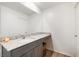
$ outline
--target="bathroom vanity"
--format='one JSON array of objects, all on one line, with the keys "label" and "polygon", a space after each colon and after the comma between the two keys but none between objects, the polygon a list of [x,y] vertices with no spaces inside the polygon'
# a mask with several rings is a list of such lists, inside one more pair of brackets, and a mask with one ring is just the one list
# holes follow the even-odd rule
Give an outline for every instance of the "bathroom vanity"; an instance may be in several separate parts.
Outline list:
[{"label": "bathroom vanity", "polygon": [[15,40],[12,40],[6,43],[4,42],[1,43],[2,47],[2,57],[40,57],[44,56],[44,52],[46,51],[43,51],[44,47],[43,43],[47,44],[46,45],[46,48],[50,48],[48,49],[52,48],[50,46],[51,35],[49,34],[41,34],[39,35],[33,35],[29,37],[27,37],[24,39],[20,38]]}]

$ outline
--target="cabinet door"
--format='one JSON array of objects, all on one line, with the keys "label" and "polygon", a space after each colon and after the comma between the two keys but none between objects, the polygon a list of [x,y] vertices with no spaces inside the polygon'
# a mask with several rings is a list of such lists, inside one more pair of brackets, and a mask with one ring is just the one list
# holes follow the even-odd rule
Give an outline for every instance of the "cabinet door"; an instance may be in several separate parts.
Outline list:
[{"label": "cabinet door", "polygon": [[33,49],[29,51],[22,55],[21,57],[33,57]]},{"label": "cabinet door", "polygon": [[46,43],[46,49],[52,50],[53,52],[53,44],[51,36],[49,36],[45,38],[44,37],[43,42]]},{"label": "cabinet door", "polygon": [[42,57],[43,55],[43,48],[42,44],[34,48],[34,57]]}]

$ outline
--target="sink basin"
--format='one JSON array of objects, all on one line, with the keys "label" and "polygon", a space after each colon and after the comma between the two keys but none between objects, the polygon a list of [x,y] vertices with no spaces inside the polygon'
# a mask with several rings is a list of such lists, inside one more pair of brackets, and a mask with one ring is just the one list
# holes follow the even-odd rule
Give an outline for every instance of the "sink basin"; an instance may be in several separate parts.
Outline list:
[{"label": "sink basin", "polygon": [[19,39],[18,42],[21,43],[26,43],[34,41],[38,39],[39,37],[40,39],[40,35],[36,35],[38,36],[28,36],[24,38],[26,39]]},{"label": "sink basin", "polygon": [[34,38],[27,38],[23,39],[17,41],[20,43],[26,43],[34,41]]}]

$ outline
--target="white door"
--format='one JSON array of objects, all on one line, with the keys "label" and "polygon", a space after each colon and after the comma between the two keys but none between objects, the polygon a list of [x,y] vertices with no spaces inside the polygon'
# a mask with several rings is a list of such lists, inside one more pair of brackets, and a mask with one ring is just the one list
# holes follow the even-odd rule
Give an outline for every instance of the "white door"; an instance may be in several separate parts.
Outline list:
[{"label": "white door", "polygon": [[76,31],[77,37],[75,37],[76,39],[76,56],[79,57],[79,4],[77,4],[76,11]]}]

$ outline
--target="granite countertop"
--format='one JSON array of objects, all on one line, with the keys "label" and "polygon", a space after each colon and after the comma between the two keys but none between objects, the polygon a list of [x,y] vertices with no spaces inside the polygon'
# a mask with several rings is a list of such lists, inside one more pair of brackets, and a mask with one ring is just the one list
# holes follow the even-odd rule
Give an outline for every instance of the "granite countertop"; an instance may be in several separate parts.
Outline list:
[{"label": "granite countertop", "polygon": [[30,36],[25,38],[26,39],[18,38],[20,39],[10,40],[11,41],[4,43],[6,42],[1,42],[1,45],[8,51],[10,51],[19,47],[27,44],[37,40],[50,35],[51,34],[47,34],[45,33],[46,34],[33,35]]}]

